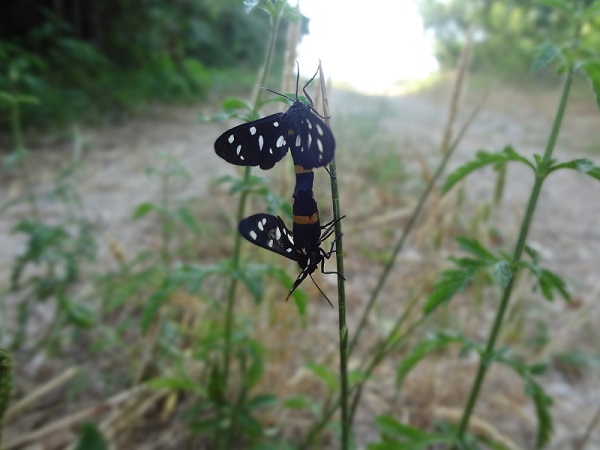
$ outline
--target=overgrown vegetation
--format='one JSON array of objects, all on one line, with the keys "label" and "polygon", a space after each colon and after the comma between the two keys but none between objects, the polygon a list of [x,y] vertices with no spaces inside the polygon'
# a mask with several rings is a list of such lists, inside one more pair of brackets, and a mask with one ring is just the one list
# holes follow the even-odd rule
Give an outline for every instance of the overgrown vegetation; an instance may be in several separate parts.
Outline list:
[{"label": "overgrown vegetation", "polygon": [[[216,182],[205,211],[196,198],[182,198],[177,191],[192,180],[192,169],[169,154],[160,155],[146,173],[158,185],[156,198],[149,198],[131,211],[132,222],[147,224],[149,244],[138,253],[126,254],[116,238],[109,243],[112,268],[94,267],[98,237],[77,189],[82,149],[81,137],[74,128],[72,158],[43,192],[32,172],[22,118],[36,113],[28,105],[49,105],[49,100],[26,86],[45,77],[41,72],[30,79],[36,56],[9,68],[1,98],[10,120],[14,147],[3,170],[20,178],[20,195],[0,207],[7,222],[18,211],[13,231],[25,243],[2,287],[3,311],[17,310],[15,322],[3,318],[1,339],[22,360],[34,354],[75,365],[87,376],[74,383],[68,399],[94,401],[94,406],[60,420],[61,430],[80,424],[76,449],[130,447],[150,429],[144,422],[167,426],[152,434],[157,446],[170,447],[277,449],[349,448],[366,444],[370,450],[405,449],[513,449],[515,444],[473,414],[491,371],[501,366],[523,385],[537,418],[535,437],[523,445],[542,449],[552,443],[552,398],[540,378],[550,365],[531,356],[552,338],[542,317],[533,336],[525,329],[533,303],[521,304],[515,294],[520,285],[533,286],[541,295],[527,294],[530,301],[574,298],[558,272],[547,267],[528,236],[547,177],[565,168],[600,181],[600,166],[585,158],[557,161],[554,151],[574,77],[584,75],[592,85],[600,107],[600,53],[586,37],[589,24],[596,24],[600,2],[538,1],[558,25],[569,30],[560,41],[544,43],[534,60],[537,68],[554,65],[564,83],[545,149],[540,155],[529,156],[510,142],[500,151],[480,149],[471,160],[458,166],[440,183],[457,148],[479,110],[478,105],[462,123],[457,109],[472,50],[477,52],[482,42],[467,40],[461,51],[448,117],[433,162],[415,157],[423,174],[396,160],[400,144],[393,136],[364,139],[387,113],[384,108],[360,121],[374,126],[337,128],[338,156],[346,170],[329,169],[333,189],[328,199],[326,182],[315,188],[323,217],[340,217],[340,202],[353,197],[362,216],[362,231],[354,212],[344,219],[345,242],[365,253],[370,263],[354,271],[356,276],[374,275],[353,292],[338,291],[339,322],[327,319],[314,326],[326,307],[298,289],[293,294],[294,305],[280,301],[293,281],[281,261],[244,246],[236,226],[252,207],[291,218],[291,207],[273,183],[245,168]],[[403,396],[417,368],[442,355],[449,362],[469,354],[475,356],[472,386],[458,415],[414,405],[403,412]],[[533,185],[514,244],[494,222],[506,185],[507,167],[515,162],[533,175]],[[283,0],[246,2],[252,17],[259,10],[269,20],[260,58],[263,65],[256,86],[269,86],[282,25],[299,26],[299,12]],[[278,97],[265,99],[265,90],[256,89],[253,100],[226,99],[218,116],[253,121]],[[473,212],[464,207],[471,188],[464,180],[492,166],[496,183],[493,198]],[[11,386],[21,384],[5,351],[0,351],[0,414],[4,409]],[[404,260],[400,274],[406,279],[389,289],[401,252],[410,237],[428,258]],[[13,437],[6,448],[16,448],[56,432],[53,422],[43,429]],[[368,391],[386,400],[374,417],[358,418]],[[215,14],[231,3],[183,3]],[[178,16],[166,5],[158,29],[167,29]],[[446,369],[443,379],[448,390],[463,389],[462,383]],[[338,239],[338,268],[360,252],[344,252]],[[179,49],[186,56],[199,52],[210,56],[210,46]],[[282,180],[292,172],[290,161],[278,165]],[[358,431],[367,421],[370,442],[364,442]],[[47,307],[53,315],[43,321],[33,315]],[[47,390],[73,379],[69,370]],[[214,64],[230,65],[229,57],[212,55]],[[443,265],[446,249],[461,252]],[[25,409],[23,404],[5,414],[10,419]],[[359,175],[361,170],[378,176],[377,182]],[[146,67],[127,44],[131,59]],[[391,214],[410,205],[409,213],[401,216]],[[24,398],[35,405],[38,391]],[[141,47],[158,45],[148,36]],[[141,23],[129,26],[144,36]],[[376,155],[357,163],[356,155]],[[342,116],[341,125],[357,119]],[[115,46],[105,55],[120,55]],[[348,329],[343,313],[353,318]],[[33,319],[45,326],[32,328]],[[482,324],[491,326],[482,336]]]},{"label": "overgrown vegetation", "polygon": [[[3,16],[12,18],[0,28],[0,91],[37,98],[38,102],[23,105],[25,125],[63,125],[82,120],[104,120],[131,113],[152,102],[178,102],[202,99],[210,90],[249,88],[252,83],[252,73],[259,68],[267,40],[268,18],[263,14],[246,15],[237,0],[200,2],[194,1],[167,3],[154,0],[130,1],[105,0],[79,3],[73,8],[59,2],[48,6],[46,1],[32,1],[7,4]],[[1,108],[0,113],[0,127],[8,125],[9,109]],[[227,52],[223,48],[223,42],[227,42]],[[281,67],[281,59],[277,59],[277,66]],[[283,44],[281,32],[279,47]]]}]

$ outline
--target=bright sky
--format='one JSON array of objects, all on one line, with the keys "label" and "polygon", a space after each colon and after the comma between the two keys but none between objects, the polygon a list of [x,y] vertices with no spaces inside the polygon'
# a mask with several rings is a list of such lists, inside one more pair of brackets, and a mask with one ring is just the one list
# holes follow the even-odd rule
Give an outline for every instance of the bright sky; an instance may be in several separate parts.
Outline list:
[{"label": "bright sky", "polygon": [[[431,53],[431,42],[424,34],[421,17],[413,0],[372,0],[368,1],[348,0],[300,0],[301,13],[310,18],[309,30],[310,34],[304,37],[300,45],[298,59],[302,73],[309,76],[313,74],[320,58],[323,63],[323,69],[327,77],[331,77],[334,82],[346,82],[361,90],[372,92],[382,92],[396,81],[423,78],[433,71],[437,70],[437,62]],[[289,2],[295,5],[295,0]]]}]

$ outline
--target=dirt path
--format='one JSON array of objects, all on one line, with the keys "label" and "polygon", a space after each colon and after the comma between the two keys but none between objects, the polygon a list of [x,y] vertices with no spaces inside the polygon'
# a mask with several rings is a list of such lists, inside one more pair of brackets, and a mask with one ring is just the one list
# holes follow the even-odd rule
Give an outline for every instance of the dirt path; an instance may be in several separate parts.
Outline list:
[{"label": "dirt path", "polygon": [[[84,146],[83,166],[77,187],[89,214],[99,227],[100,261],[107,261],[108,253],[105,243],[112,237],[127,251],[133,253],[150,244],[153,234],[144,223],[132,225],[131,214],[136,205],[146,201],[155,201],[159,194],[159,183],[145,174],[145,168],[158,163],[160,153],[166,153],[181,161],[193,178],[178,195],[194,197],[206,202],[213,182],[221,174],[232,173],[232,168],[214,155],[212,145],[215,139],[228,125],[200,124],[197,120],[199,106],[163,110],[154,116],[135,120],[118,126],[83,130]],[[576,173],[553,174],[542,194],[531,233],[531,242],[542,255],[544,264],[558,271],[574,284],[576,295],[581,302],[579,312],[564,319],[566,306],[555,300],[553,321],[560,323],[560,345],[568,346],[581,337],[576,332],[583,316],[598,318],[600,314],[598,304],[600,289],[600,234],[598,228],[598,207],[600,196],[600,183]],[[406,96],[383,99],[366,98],[359,101],[357,95],[340,92],[333,96],[334,125],[337,129],[338,142],[343,143],[346,131],[338,127],[345,117],[367,115],[377,120],[376,133],[388,133],[407,145],[399,152],[406,152],[412,161],[407,167],[416,170],[415,154],[420,154],[432,168],[437,156],[434,152],[445,121],[447,93],[411,94]],[[529,97],[520,92],[506,90],[494,94],[461,143],[452,167],[471,157],[476,149],[497,150],[510,143],[523,154],[542,153],[556,102],[556,96],[539,94]],[[549,449],[564,450],[580,434],[600,401],[600,393],[595,387],[593,378],[584,378],[573,384],[555,372],[548,379],[549,390],[556,400],[557,437]],[[570,108],[559,140],[556,156],[562,160],[580,157],[597,158],[600,152],[600,116],[592,103],[582,101]],[[501,210],[495,217],[509,243],[514,241],[531,184],[531,178],[524,168],[511,167],[508,173],[506,195]],[[32,167],[38,181],[38,193],[47,191],[56,170],[64,162],[69,144],[63,141],[47,143],[33,147]],[[6,280],[14,257],[22,251],[24,242],[10,235],[9,230],[26,211],[20,205],[0,215],[0,278]],[[470,203],[489,199],[494,185],[491,177],[477,176],[468,181]],[[338,168],[348,173],[357,173],[368,164],[369,155],[340,156]],[[18,194],[22,187],[17,177],[7,176],[1,182],[0,204]],[[365,289],[358,277],[349,277],[349,289],[358,292]],[[360,208],[349,204],[349,225]],[[43,214],[54,215],[52,204],[43,203]],[[598,344],[598,334],[590,338]]]}]

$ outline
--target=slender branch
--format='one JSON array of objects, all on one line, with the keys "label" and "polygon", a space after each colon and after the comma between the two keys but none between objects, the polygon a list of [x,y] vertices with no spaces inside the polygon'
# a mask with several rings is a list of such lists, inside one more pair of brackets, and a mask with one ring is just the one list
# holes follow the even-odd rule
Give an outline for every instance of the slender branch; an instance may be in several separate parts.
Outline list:
[{"label": "slender branch", "polygon": [[[335,227],[336,259],[338,276],[338,309],[339,325],[340,347],[340,382],[341,390],[340,394],[341,406],[341,450],[347,450],[349,447],[349,436],[348,383],[348,331],[346,319],[345,280],[343,275],[344,271],[343,246],[343,239],[339,193],[335,160],[335,157],[329,165],[333,211]],[[321,63],[319,63],[320,82],[325,122],[328,127],[330,127],[329,118],[329,110],[325,79],[322,70]]]},{"label": "slender branch", "polygon": [[487,94],[482,99],[463,126],[454,142],[450,145],[452,127],[457,115],[457,106],[468,65],[472,39],[471,33],[469,33],[466,46],[461,55],[457,77],[455,81],[448,117],[440,147],[443,157],[436,171],[421,196],[392,252],[391,257],[386,264],[364,310],[361,315],[357,328],[349,347],[349,352],[352,353],[354,349],[371,310],[375,304],[388,277],[407,238],[423,208],[430,193],[444,170],[446,165],[472,121],[476,116]]},{"label": "slender branch", "polygon": [[[536,169],[536,177],[519,234],[513,257],[513,264],[520,261],[544,180],[548,174],[548,169],[561,125],[563,120],[573,78],[573,68],[569,66],[560,101],[549,138],[543,157]],[[478,369],[457,433],[457,441],[462,443],[484,379],[492,357],[510,299],[515,280],[514,275],[510,280],[504,291],[484,352],[480,360]]]}]

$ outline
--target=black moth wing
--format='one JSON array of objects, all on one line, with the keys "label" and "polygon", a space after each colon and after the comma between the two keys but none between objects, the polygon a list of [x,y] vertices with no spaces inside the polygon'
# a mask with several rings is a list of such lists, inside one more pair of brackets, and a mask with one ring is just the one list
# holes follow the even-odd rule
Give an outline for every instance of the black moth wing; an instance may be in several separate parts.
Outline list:
[{"label": "black moth wing", "polygon": [[285,144],[287,136],[287,130],[282,123],[282,117],[285,113],[277,113],[254,121],[239,125],[226,131],[214,143],[216,154],[231,164],[243,166],[258,166],[264,170],[270,169],[285,156],[288,148]]},{"label": "black moth wing", "polygon": [[330,163],[333,158],[335,149],[335,140],[333,134],[325,124],[322,119],[312,112],[311,107],[297,101],[288,110],[284,115],[283,121],[288,131],[287,141],[295,164],[309,170],[325,166]]},{"label": "black moth wing", "polygon": [[238,228],[241,235],[250,242],[261,247],[279,254],[292,260],[298,261],[298,254],[294,247],[294,242],[292,232],[286,227],[284,221],[279,217],[268,214],[260,213],[251,216],[240,221]]}]

